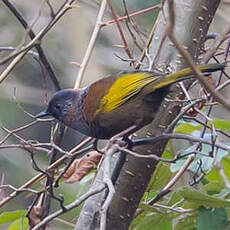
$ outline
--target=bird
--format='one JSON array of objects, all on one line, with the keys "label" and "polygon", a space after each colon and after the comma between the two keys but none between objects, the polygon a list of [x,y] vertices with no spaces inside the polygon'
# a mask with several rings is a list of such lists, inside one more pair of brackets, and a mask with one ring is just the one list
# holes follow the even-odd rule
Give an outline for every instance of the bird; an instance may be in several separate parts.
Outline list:
[{"label": "bird", "polygon": [[[167,93],[170,85],[180,81],[194,77],[191,69],[187,68],[180,71],[166,75],[162,73],[151,71],[140,71],[122,72],[102,78],[86,87],[78,89],[64,89],[55,93],[49,102],[47,108],[35,117],[40,118],[47,116],[52,116],[67,126],[72,128],[87,136],[93,137],[97,139],[109,139],[114,136],[131,127],[130,134],[135,132],[153,121],[157,112]],[[209,75],[209,73],[224,69],[225,64],[212,63],[214,64],[199,65],[197,66],[204,75]]]}]

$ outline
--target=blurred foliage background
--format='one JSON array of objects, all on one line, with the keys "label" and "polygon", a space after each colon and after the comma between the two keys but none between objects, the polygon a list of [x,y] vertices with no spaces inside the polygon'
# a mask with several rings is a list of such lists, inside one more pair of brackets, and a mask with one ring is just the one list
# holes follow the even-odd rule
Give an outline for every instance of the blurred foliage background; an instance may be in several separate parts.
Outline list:
[{"label": "blurred foliage background", "polygon": [[[67,12],[51,31],[48,32],[42,41],[42,47],[53,69],[62,88],[69,88],[73,87],[78,71],[78,67],[70,62],[81,62],[85,54],[86,49],[92,33],[98,11],[99,1],[76,1],[76,7]],[[35,115],[46,106],[48,100],[55,91],[45,69],[30,55],[26,55],[23,59],[0,86],[0,121],[3,126],[11,130],[26,124],[33,120],[20,110],[16,104],[16,100],[23,106],[25,110]],[[85,86],[94,81],[110,73],[118,72],[124,70],[131,70],[130,63],[124,61],[117,57],[127,58],[123,48],[119,47],[122,43],[115,24],[104,26],[100,32],[97,42],[83,80],[82,86]],[[38,173],[31,167],[30,157],[26,151],[18,149],[0,149],[0,174],[5,184],[11,184],[18,187]],[[25,31],[17,20],[1,1],[0,3],[0,47],[15,47],[19,46],[25,37]],[[23,15],[29,24],[33,23],[36,18],[36,22],[33,27],[34,33],[40,31],[50,18],[50,12],[44,1],[38,0],[25,1],[21,0],[14,0],[13,3]],[[78,189],[76,189],[76,183],[72,185],[68,184],[63,186],[56,192],[64,194],[66,203],[72,201],[78,196],[86,191],[94,175],[91,174],[78,183]],[[42,142],[49,142],[50,134],[50,125],[47,123],[40,123],[35,126],[26,129],[18,133],[24,138],[31,140],[38,140]],[[132,18],[136,23],[142,34],[144,39],[146,39],[151,30],[159,10],[153,10],[147,13]],[[211,32],[222,32],[226,25],[230,23],[229,14],[229,5],[219,8],[214,21],[211,27]],[[26,209],[32,200],[32,197],[26,197],[22,194],[15,199],[7,204],[1,211],[5,210]],[[129,13],[152,6],[160,2],[156,0],[126,0]],[[76,131],[68,130],[62,142],[62,147],[67,150],[74,146],[83,139]],[[141,52],[134,46],[133,41],[124,22],[121,22],[130,48],[133,52],[134,56],[138,58]],[[42,152],[35,155],[40,167],[45,168],[48,163],[48,156]],[[113,0],[112,3],[117,13],[121,16],[125,14],[122,0]],[[76,209],[64,216],[66,219],[74,222],[72,218],[76,215]],[[104,22],[108,21],[112,19],[110,10],[108,8],[104,18]],[[50,1],[55,10],[64,2],[60,1]],[[226,119],[226,115],[223,110],[219,111],[215,112],[217,117]],[[10,144],[19,142],[13,136],[5,142]],[[9,51],[0,51],[0,58],[9,54]],[[3,130],[0,130],[0,140],[2,140],[6,134]],[[70,227],[60,224],[60,229],[69,229]],[[7,66],[3,64],[0,68],[1,73]],[[37,189],[40,185],[35,186]],[[30,38],[26,38],[28,42]],[[14,101],[14,93],[16,97]],[[53,229],[57,229],[56,225]]]},{"label": "blurred foliage background", "polygon": [[[74,83],[78,72],[78,67],[70,62],[80,62],[83,58],[95,24],[100,2],[94,1],[76,1],[76,7],[68,11],[56,25],[53,29],[46,34],[42,41],[42,48],[49,61],[62,88],[69,88],[74,87]],[[20,103],[26,111],[36,114],[44,108],[55,90],[45,69],[32,56],[27,54],[11,73],[9,77],[0,85],[0,121],[3,126],[11,130],[24,125],[32,121],[32,119],[23,113],[16,104],[16,101]],[[129,62],[124,62],[115,55],[126,58],[124,50],[115,46],[122,45],[115,23],[111,25],[103,27],[100,33],[94,50],[83,80],[82,87],[110,73],[131,69],[130,68]],[[26,151],[18,149],[8,149],[6,150],[0,150],[0,173],[4,184],[11,184],[18,187],[38,173],[31,166],[30,157]],[[24,40],[26,32],[17,20],[2,2],[0,2],[0,47],[18,47]],[[32,28],[35,33],[39,32],[46,24],[50,19],[50,11],[44,1],[38,0],[26,1],[18,0],[12,2],[22,14],[29,24],[36,22]],[[78,196],[84,193],[87,189],[93,176],[91,173],[88,177],[79,182],[76,190],[76,183],[61,186],[57,193],[62,193],[65,197],[65,203],[72,201]],[[38,140],[42,142],[49,142],[50,138],[50,125],[47,123],[41,123],[24,130],[18,133],[24,138],[31,140]],[[158,12],[159,11],[151,11],[134,18],[142,32],[147,36],[151,29]],[[32,200],[32,197],[26,197],[22,194],[15,199],[7,204],[1,211],[12,211],[16,209],[27,209]],[[62,142],[62,147],[67,150],[74,146],[84,138],[75,131],[68,129]],[[134,12],[159,3],[159,1],[138,1],[128,0],[127,7],[130,12]],[[47,165],[49,156],[41,152],[36,155],[39,166],[44,169]],[[122,2],[113,0],[112,3],[117,12],[121,15],[125,15]],[[64,1],[51,1],[52,6],[57,10]],[[113,19],[108,8],[104,17],[104,22]],[[69,213],[65,216],[70,222],[75,215],[77,211],[74,209],[73,214]],[[19,142],[14,137],[10,137],[6,143],[10,144]],[[10,53],[9,51],[0,51],[0,59]],[[0,132],[0,141],[6,134],[2,129]],[[1,73],[6,68],[7,64],[0,66]],[[127,36],[127,40],[131,41],[131,36]],[[65,225],[60,225],[60,229],[64,229]],[[9,191],[4,191],[3,196]],[[138,52],[134,48],[132,52]],[[33,188],[39,188],[39,184]],[[25,40],[29,41],[28,36]],[[17,97],[15,102],[14,95]],[[125,30],[127,30],[123,22]]]}]

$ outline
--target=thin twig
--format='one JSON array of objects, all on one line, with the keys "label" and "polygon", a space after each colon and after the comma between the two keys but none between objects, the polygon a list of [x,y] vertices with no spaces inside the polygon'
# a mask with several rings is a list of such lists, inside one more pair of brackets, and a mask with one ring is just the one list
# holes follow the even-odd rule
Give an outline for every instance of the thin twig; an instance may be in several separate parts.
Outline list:
[{"label": "thin twig", "polygon": [[156,203],[152,205],[152,207],[156,207],[157,208],[169,210],[168,214],[169,213],[173,212],[178,213],[184,213],[182,214],[187,213],[191,213],[195,211],[194,209],[184,209],[180,207],[171,207]]},{"label": "thin twig", "polygon": [[38,120],[35,120],[28,124],[15,129],[11,131],[10,131],[7,129],[3,127],[0,127],[7,132],[9,133],[0,141],[0,145],[1,145],[13,134],[23,130],[29,127],[33,126],[33,125],[38,123]]},{"label": "thin twig", "polygon": [[48,223],[55,218],[61,215],[66,212],[71,210],[76,207],[77,207],[83,202],[90,197],[96,194],[101,192],[105,189],[106,185],[104,184],[100,184],[95,190],[91,191],[89,191],[81,196],[81,197],[75,200],[75,201],[68,205],[64,206],[64,209],[61,209],[53,213],[46,217],[38,224],[33,228],[31,229],[33,230],[37,230],[41,228],[44,225]]},{"label": "thin twig", "polygon": [[111,164],[111,159],[114,153],[118,151],[118,147],[120,147],[116,144],[114,144],[105,151],[104,166],[103,170],[104,168],[103,182],[107,185],[108,189],[108,193],[104,203],[101,209],[100,226],[100,230],[104,230],[106,229],[107,211],[112,200],[113,196],[115,193],[115,189],[111,179],[111,167],[110,162]]},{"label": "thin twig", "polygon": [[[20,187],[21,190],[25,188],[27,188],[33,185],[34,183],[39,181],[43,179],[44,177],[44,176],[41,172],[21,186]],[[68,157],[69,156],[65,155],[63,156],[57,160],[52,164],[47,167],[47,171],[57,167],[58,166],[65,161]],[[9,201],[18,195],[18,193],[14,192],[12,193],[0,201],[0,207],[1,207]],[[77,146],[73,148],[74,152],[76,151],[89,142],[93,138],[87,138],[78,145]]]},{"label": "thin twig", "polygon": [[129,16],[129,13],[127,7],[126,0],[123,0],[123,4],[125,11],[126,17],[127,15],[127,20],[125,20],[126,26],[132,38],[134,43],[139,50],[142,51],[143,51],[143,48],[142,47],[138,42],[135,36],[135,35],[131,29],[129,25],[130,23],[133,29],[139,37],[142,43],[145,44],[145,42],[141,35],[141,34],[137,26],[131,19]]},{"label": "thin twig", "polygon": [[[200,146],[201,142],[203,144],[213,145],[212,141],[210,141],[204,138],[198,137],[193,136],[185,134],[176,133],[170,134],[172,133],[165,133],[163,134],[162,134],[153,138],[149,138],[137,139],[132,141],[132,146],[137,146],[142,145],[153,144],[161,140],[170,139],[176,139],[189,140],[187,141],[198,143]],[[227,145],[217,140],[214,146],[227,151],[230,151],[230,146]]]},{"label": "thin twig", "polygon": [[214,98],[226,108],[229,110],[230,110],[230,105],[224,98],[221,94],[216,91],[215,90],[212,85],[207,82],[204,78],[203,75],[196,65],[194,63],[189,53],[175,37],[173,33],[174,14],[173,6],[173,2],[174,1],[170,0],[167,2],[169,3],[169,7],[170,19],[168,22],[167,34],[170,39],[183,57],[192,71],[194,75],[203,85],[212,95]]},{"label": "thin twig", "polygon": [[[128,44],[126,40],[123,32],[119,23],[117,19],[117,16],[114,10],[110,1],[111,0],[107,0],[107,3],[110,9],[114,19],[116,22],[117,27],[123,43],[124,47],[124,49],[126,53],[130,59],[133,59],[133,57],[129,49]],[[132,62],[132,63],[135,67],[135,62],[133,61]]]},{"label": "thin twig", "polygon": [[216,38],[211,48],[211,49],[208,50],[205,54],[203,58],[203,62],[206,63],[209,61],[216,52],[222,43],[227,39],[228,39],[228,36],[230,32],[230,25],[227,29]]},{"label": "thin twig", "polygon": [[195,100],[183,108],[182,110],[177,116],[170,124],[165,131],[165,133],[170,133],[177,123],[183,116],[186,112],[192,108],[197,104],[203,101],[203,99],[197,99]]},{"label": "thin twig", "polygon": [[[32,57],[38,61],[40,61],[39,56],[39,54],[37,52],[29,50],[27,54],[32,55]],[[0,51],[15,51],[17,48],[10,46],[6,46],[8,47],[0,47]]]},{"label": "thin twig", "polygon": [[81,84],[82,79],[87,66],[93,50],[97,38],[102,25],[102,20],[106,7],[106,0],[102,0],[98,15],[97,17],[95,26],[89,43],[85,53],[85,55],[80,66],[80,67],[77,78],[76,79],[74,88],[79,88]]},{"label": "thin twig", "polygon": [[66,2],[58,12],[54,18],[42,29],[41,30],[27,45],[15,53],[6,58],[2,59],[0,62],[0,64],[3,64],[14,58],[13,60],[7,67],[0,76],[0,83],[2,83],[13,69],[21,60],[30,49],[41,42],[41,40],[45,35],[56,23],[64,14],[66,11],[70,9],[72,4],[74,1],[75,0],[70,0]]},{"label": "thin twig", "polygon": [[19,189],[9,184],[5,185],[0,185],[0,189],[9,189],[9,188],[16,192],[26,192],[24,191],[33,193],[37,193],[39,192],[33,189],[27,188],[23,189]]},{"label": "thin twig", "polygon": [[195,157],[195,154],[191,154],[186,161],[180,169],[176,174],[170,181],[161,191],[161,192],[154,197],[154,198],[149,201],[148,200],[148,204],[153,205],[155,203],[164,196],[168,193],[169,193],[171,189],[181,177],[187,169],[189,166],[193,161]]},{"label": "thin twig", "polygon": [[115,19],[102,23],[101,26],[105,26],[116,23],[116,21],[120,22],[121,21],[126,20],[129,16],[130,18],[132,17],[140,15],[146,13],[155,9],[161,8],[162,4],[161,6],[161,3],[144,9],[143,10],[139,10],[133,13],[131,13],[128,15],[127,15],[117,18],[117,20],[115,20]]}]

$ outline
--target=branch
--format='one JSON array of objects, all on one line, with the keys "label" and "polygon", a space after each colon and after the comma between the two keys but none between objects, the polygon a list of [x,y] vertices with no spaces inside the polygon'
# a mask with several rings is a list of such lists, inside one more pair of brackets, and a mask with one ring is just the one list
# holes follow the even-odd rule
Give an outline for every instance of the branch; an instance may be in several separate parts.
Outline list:
[{"label": "branch", "polygon": [[[18,189],[21,190],[22,190],[29,187],[33,185],[33,184],[38,182],[44,178],[44,176],[41,172],[34,177],[28,181]],[[67,155],[65,155],[63,156],[57,160],[52,164],[48,166],[46,170],[48,171],[53,169],[60,165],[62,163],[67,159],[70,157]],[[12,193],[0,201],[0,207],[1,207],[7,203],[9,201],[18,195],[18,193],[16,192],[14,192]],[[70,153],[74,153],[90,141],[93,139],[91,138],[87,138],[71,150]]]},{"label": "branch", "polygon": [[87,49],[85,53],[85,55],[81,64],[80,67],[77,78],[76,79],[74,88],[79,88],[85,71],[92,53],[97,38],[102,25],[102,19],[106,8],[106,4],[107,0],[102,0],[98,15],[97,17],[95,26],[89,43]]},{"label": "branch", "polygon": [[115,20],[115,19],[102,23],[101,27],[102,26],[105,26],[116,23],[117,22],[118,22],[128,19],[129,16],[130,18],[136,16],[146,13],[155,9],[161,8],[162,6],[161,2],[160,4],[155,5],[144,9],[142,10],[137,11],[133,13],[131,13],[128,15],[123,16],[118,18]]},{"label": "branch", "polygon": [[46,217],[38,224],[33,228],[31,229],[34,230],[38,230],[44,225],[48,223],[55,218],[61,215],[66,212],[71,210],[76,207],[77,207],[83,202],[90,197],[94,195],[103,191],[106,187],[106,185],[101,184],[98,188],[92,191],[90,191],[86,193],[79,198],[75,200],[75,201],[68,205],[64,206],[64,209],[61,209],[53,213]]},{"label": "branch", "polygon": [[[184,134],[176,133],[171,134],[165,133],[152,138],[138,139],[137,139],[133,141],[133,146],[137,147],[138,146],[152,144],[156,143],[163,140],[170,139],[180,139],[187,140],[191,142],[196,142],[200,144],[202,143],[204,144],[213,145],[212,141],[206,140],[208,139],[193,136]],[[218,143],[218,140],[215,144],[216,147],[227,151],[230,151],[230,146],[226,145],[223,143]]]},{"label": "branch", "polygon": [[[35,44],[35,47],[37,50],[41,61],[47,70],[51,79],[52,80],[54,85],[57,91],[61,89],[58,81],[51,66],[48,61],[48,60],[45,55],[40,45],[41,44]],[[27,30],[29,28],[28,35],[29,35],[31,39],[34,39],[36,35],[35,34],[31,28],[30,29],[28,25],[28,24],[19,11],[20,10],[17,10],[15,6],[7,0],[2,0],[4,3],[14,15],[25,29]]]},{"label": "branch", "polygon": [[194,75],[202,84],[212,95],[214,98],[226,108],[229,110],[230,110],[230,105],[224,98],[221,94],[216,91],[215,90],[212,85],[208,83],[201,72],[196,66],[192,58],[188,52],[176,38],[173,33],[174,20],[174,16],[173,12],[174,12],[173,0],[168,0],[169,4],[169,8],[170,20],[168,21],[167,34],[185,60],[192,71]]},{"label": "branch", "polygon": [[8,57],[5,58],[0,61],[0,64],[3,64],[14,58],[13,60],[2,73],[0,76],[0,84],[3,82],[16,65],[17,65],[30,49],[41,42],[41,40],[46,34],[57,22],[65,13],[66,11],[70,9],[72,4],[73,4],[74,0],[68,0],[60,9],[52,20],[42,29],[41,30],[27,45],[15,53],[14,53]]}]

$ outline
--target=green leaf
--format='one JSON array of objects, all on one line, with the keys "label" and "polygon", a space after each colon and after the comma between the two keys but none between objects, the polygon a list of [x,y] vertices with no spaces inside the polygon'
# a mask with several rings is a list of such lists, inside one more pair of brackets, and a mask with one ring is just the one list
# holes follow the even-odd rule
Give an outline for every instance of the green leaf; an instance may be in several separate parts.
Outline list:
[{"label": "green leaf", "polygon": [[170,139],[167,144],[165,149],[162,155],[162,158],[170,159],[174,157],[175,151],[174,146],[172,140],[173,139]]},{"label": "green leaf", "polygon": [[187,216],[187,217],[177,222],[177,224],[175,226],[174,230],[193,230],[195,229],[195,225],[196,217],[194,216]]},{"label": "green leaf", "polygon": [[183,123],[179,125],[174,129],[174,133],[179,133],[190,134],[195,131],[199,130],[203,127],[200,125],[196,125],[189,123]]},{"label": "green leaf", "polygon": [[157,191],[163,188],[166,183],[171,179],[172,174],[169,168],[169,167],[162,163],[159,163],[151,179],[146,191],[150,191],[152,190]]},{"label": "green leaf", "polygon": [[204,206],[213,208],[230,207],[230,201],[219,198],[209,195],[206,194],[190,188],[185,187],[180,190],[179,193],[186,201],[190,202],[192,207],[197,206],[195,207]]},{"label": "green leaf", "polygon": [[[136,218],[135,218],[130,227],[130,230],[154,230],[171,230],[172,228],[172,220],[175,216],[176,215],[168,214],[163,214],[148,212],[144,212]],[[153,227],[154,225],[154,229]]]},{"label": "green leaf", "polygon": [[225,186],[224,184],[220,182],[214,181],[215,182],[211,182],[207,184],[202,187],[202,191],[208,192],[206,193],[210,195],[216,194],[219,194],[222,190],[223,188],[224,190]]},{"label": "green leaf", "polygon": [[131,223],[130,228],[130,230],[136,230],[137,229],[137,225],[138,225],[142,222],[144,218],[149,212],[150,211],[143,211],[145,212],[141,212],[138,216],[135,217]]},{"label": "green leaf", "polygon": [[210,181],[222,181],[222,178],[220,174],[218,169],[216,168],[218,167],[214,167],[210,173],[205,176],[205,178],[209,180]]},{"label": "green leaf", "polygon": [[22,227],[22,220],[23,222],[23,230],[27,230],[29,226],[29,222],[27,218],[25,217],[18,219],[13,222],[8,228],[7,230],[22,230],[21,225]]},{"label": "green leaf", "polygon": [[18,211],[6,212],[2,213],[0,216],[0,224],[7,223],[17,219],[20,219],[23,215],[24,217],[27,211],[25,210],[16,210]]},{"label": "green leaf", "polygon": [[158,193],[158,191],[154,191],[152,190],[148,192],[145,192],[142,198],[142,201],[145,202],[147,200],[149,200],[155,197]]},{"label": "green leaf", "polygon": [[172,206],[176,203],[182,200],[183,199],[182,196],[177,192],[179,191],[174,191],[176,192],[173,192],[169,201],[167,205],[170,206]]},{"label": "green leaf", "polygon": [[214,125],[216,129],[220,129],[224,131],[230,132],[230,121],[220,119],[214,118],[212,118]]},{"label": "green leaf", "polygon": [[197,221],[197,230],[221,230],[225,228],[227,224],[228,219],[226,210],[223,208],[211,209],[207,209],[203,207],[201,207],[198,214]]},{"label": "green leaf", "polygon": [[[179,171],[184,164],[187,159],[187,157],[185,157],[183,158],[179,159],[175,162],[177,163],[171,164],[170,169],[173,172]],[[191,152],[195,150],[195,146],[191,146],[185,150],[180,151],[178,154],[182,156],[184,154]]]},{"label": "green leaf", "polygon": [[227,157],[225,157],[223,158],[221,163],[224,169],[225,174],[230,181],[230,169],[229,171],[230,165],[230,159]]},{"label": "green leaf", "polygon": [[218,195],[219,198],[222,198],[229,199],[230,195],[230,189],[226,188],[223,189],[223,191],[222,189]]},{"label": "green leaf", "polygon": [[[207,155],[207,156],[196,154],[194,161],[191,163],[188,169],[194,172],[198,172],[197,171],[200,166],[200,164],[197,163],[201,161],[201,166],[203,171],[209,170],[213,163],[214,158],[210,157],[209,158],[209,154],[212,150],[212,148],[211,146],[206,144],[202,144],[202,153]],[[184,164],[187,159],[187,156],[186,158],[180,159],[174,164],[173,165],[172,163],[170,168],[172,172],[175,172],[179,170]],[[214,152],[216,152],[216,159],[219,163],[222,159],[222,158],[228,155],[228,151],[223,150],[214,148]],[[190,147],[180,153],[181,155],[194,151],[195,146],[190,146]]]},{"label": "green leaf", "polygon": [[[174,129],[174,133],[178,133],[191,134],[192,132],[201,130],[202,126],[203,125],[198,125],[194,123],[181,123]],[[230,132],[230,121],[214,118],[212,118],[214,126],[216,129],[220,129],[224,131]],[[210,126],[210,122],[208,122],[209,127]]]},{"label": "green leaf", "polygon": [[[162,155],[162,158],[166,159],[170,159],[173,158],[173,154],[172,154],[174,151],[171,145],[170,147],[168,143],[167,147],[169,151],[165,150],[164,151]],[[168,164],[170,163],[165,163]]]}]

